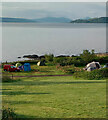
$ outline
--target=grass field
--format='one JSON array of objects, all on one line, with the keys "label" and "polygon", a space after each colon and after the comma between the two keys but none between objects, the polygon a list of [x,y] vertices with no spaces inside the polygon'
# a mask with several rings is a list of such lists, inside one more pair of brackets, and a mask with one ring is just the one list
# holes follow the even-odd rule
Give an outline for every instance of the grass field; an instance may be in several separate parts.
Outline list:
[{"label": "grass field", "polygon": [[12,74],[17,76],[24,75],[22,76],[36,75],[54,75],[65,74],[61,69],[57,69],[56,66],[42,66],[32,65],[31,67],[32,71],[28,72],[20,71],[22,72],[4,72],[3,70],[3,74],[5,74],[12,75]]},{"label": "grass field", "polygon": [[12,108],[15,112],[19,118],[105,118],[106,116],[106,80],[78,80],[74,78],[71,76],[67,76],[63,77],[42,77],[30,78],[26,77],[21,79],[20,81],[8,83],[3,83],[2,87],[3,95],[3,105]]}]

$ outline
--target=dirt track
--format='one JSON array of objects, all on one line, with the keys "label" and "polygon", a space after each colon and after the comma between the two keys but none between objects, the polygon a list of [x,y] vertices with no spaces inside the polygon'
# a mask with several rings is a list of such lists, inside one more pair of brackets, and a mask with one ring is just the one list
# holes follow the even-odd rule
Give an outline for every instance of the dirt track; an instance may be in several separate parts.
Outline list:
[{"label": "dirt track", "polygon": [[14,76],[14,75],[11,77],[50,77],[63,76],[73,76],[71,75],[36,75],[24,76]]}]

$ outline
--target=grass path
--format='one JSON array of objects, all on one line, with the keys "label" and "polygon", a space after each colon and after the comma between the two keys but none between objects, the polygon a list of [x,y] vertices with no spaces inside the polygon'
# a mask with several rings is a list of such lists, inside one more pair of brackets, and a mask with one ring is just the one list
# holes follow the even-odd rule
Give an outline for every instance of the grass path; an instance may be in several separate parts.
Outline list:
[{"label": "grass path", "polygon": [[13,76],[13,78],[16,77],[54,77],[61,76],[59,77],[66,76],[74,76],[72,75],[32,75],[28,76]]},{"label": "grass path", "polygon": [[30,78],[26,77],[27,78],[21,78],[21,81],[9,83],[3,83],[2,89],[3,91],[3,105],[7,105],[15,110],[15,112],[18,116],[20,118],[71,118],[105,118],[106,116],[106,80],[76,80],[71,76],[64,76],[60,77],[58,76],[56,77],[34,77]]}]

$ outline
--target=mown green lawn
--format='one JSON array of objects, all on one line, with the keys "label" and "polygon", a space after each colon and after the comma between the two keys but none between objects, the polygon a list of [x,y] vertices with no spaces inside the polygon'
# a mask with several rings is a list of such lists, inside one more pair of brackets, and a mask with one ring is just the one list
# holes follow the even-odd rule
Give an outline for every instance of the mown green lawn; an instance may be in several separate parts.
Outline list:
[{"label": "mown green lawn", "polygon": [[20,118],[71,118],[105,118],[106,116],[106,80],[79,80],[75,79],[71,76],[66,76],[64,77],[47,77],[25,78],[21,78],[21,80],[16,82],[7,83],[3,83],[2,87],[3,95],[3,105],[12,108],[18,116]]}]

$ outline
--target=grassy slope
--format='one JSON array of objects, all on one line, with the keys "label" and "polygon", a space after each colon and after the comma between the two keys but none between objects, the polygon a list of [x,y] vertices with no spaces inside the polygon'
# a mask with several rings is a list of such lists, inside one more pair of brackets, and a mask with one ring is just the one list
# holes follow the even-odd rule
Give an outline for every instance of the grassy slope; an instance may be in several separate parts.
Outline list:
[{"label": "grassy slope", "polygon": [[28,72],[20,71],[22,72],[4,72],[4,71],[2,72],[6,74],[13,75],[11,74],[18,76],[23,75],[21,76],[25,76],[29,75],[27,76],[32,75],[53,75],[66,74],[64,73],[63,72],[63,71],[56,68],[56,66],[43,66],[31,65],[31,67],[32,71]]},{"label": "grassy slope", "polygon": [[22,80],[17,82],[9,83],[3,83],[3,105],[9,104],[8,105],[9,107],[14,108],[16,113],[22,118],[23,117],[27,117],[29,118],[33,117],[44,118],[75,118],[101,118],[105,117],[106,103],[106,85],[105,80],[76,80],[72,77],[44,77],[40,78],[22,78]]}]

